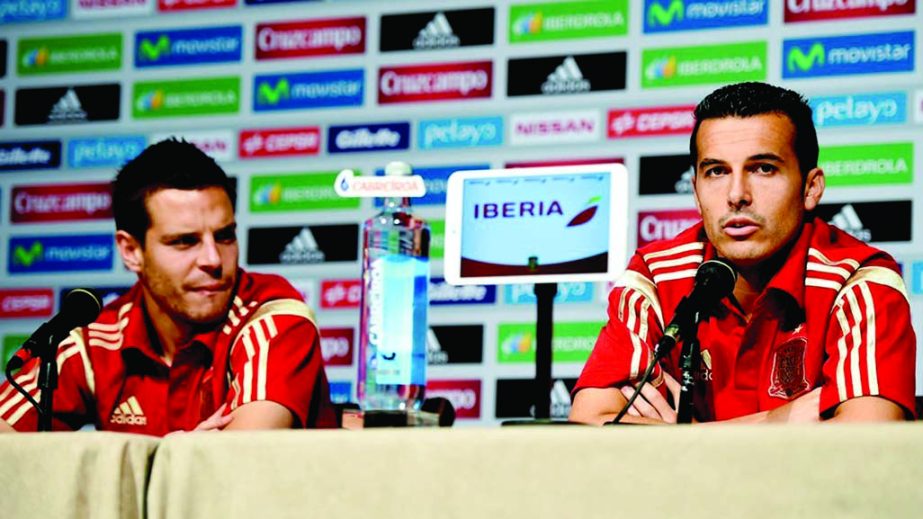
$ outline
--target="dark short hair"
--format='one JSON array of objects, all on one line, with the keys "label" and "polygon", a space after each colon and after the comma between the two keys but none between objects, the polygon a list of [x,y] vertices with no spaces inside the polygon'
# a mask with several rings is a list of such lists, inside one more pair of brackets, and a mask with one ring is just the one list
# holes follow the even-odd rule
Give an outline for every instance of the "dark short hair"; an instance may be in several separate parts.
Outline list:
[{"label": "dark short hair", "polygon": [[233,204],[235,198],[234,187],[226,174],[214,160],[192,144],[184,140],[170,138],[149,146],[136,157],[128,162],[120,169],[112,183],[114,217],[117,230],[124,230],[133,236],[143,245],[146,232],[152,222],[146,206],[146,198],[158,190],[167,189],[198,190],[210,187],[219,187],[224,189]]},{"label": "dark short hair", "polygon": [[796,92],[776,86],[760,82],[743,82],[722,87],[712,92],[699,103],[694,111],[695,123],[690,139],[690,154],[694,170],[697,166],[698,156],[696,140],[699,127],[704,120],[731,117],[743,118],[772,113],[788,116],[795,128],[794,149],[803,176],[817,165],[819,150],[817,136],[812,117],[812,110],[803,96]]}]

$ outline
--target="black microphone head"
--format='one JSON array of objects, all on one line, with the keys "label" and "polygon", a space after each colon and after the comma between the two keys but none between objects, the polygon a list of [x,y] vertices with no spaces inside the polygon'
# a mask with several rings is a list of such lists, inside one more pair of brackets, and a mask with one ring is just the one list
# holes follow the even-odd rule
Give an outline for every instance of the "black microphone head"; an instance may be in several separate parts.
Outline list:
[{"label": "black microphone head", "polygon": [[737,277],[737,271],[728,261],[720,258],[716,258],[702,263],[698,268],[695,277],[695,284],[697,290],[701,288],[701,295],[704,303],[713,303],[718,301],[731,294],[735,286]]},{"label": "black microphone head", "polygon": [[68,292],[63,298],[59,314],[66,317],[66,323],[71,329],[89,324],[95,320],[101,312],[102,306],[100,300],[90,289],[77,288]]}]

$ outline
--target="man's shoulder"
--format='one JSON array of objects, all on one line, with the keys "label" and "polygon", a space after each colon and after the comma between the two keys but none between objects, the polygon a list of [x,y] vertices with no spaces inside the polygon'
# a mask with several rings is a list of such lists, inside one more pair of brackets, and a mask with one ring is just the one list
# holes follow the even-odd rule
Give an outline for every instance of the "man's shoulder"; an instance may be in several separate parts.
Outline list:
[{"label": "man's shoulder", "polygon": [[813,227],[813,232],[808,251],[809,261],[816,261],[824,264],[838,266],[851,271],[855,271],[866,266],[875,266],[887,268],[898,271],[897,263],[888,253],[856,238],[844,231],[816,217],[811,223]]},{"label": "man's shoulder", "polygon": [[245,328],[263,320],[270,319],[277,321],[279,317],[286,317],[306,320],[315,323],[313,312],[305,302],[300,292],[296,289],[284,278],[277,275],[246,272],[242,270],[238,291],[234,299],[225,331],[232,330],[234,321],[243,320]]}]

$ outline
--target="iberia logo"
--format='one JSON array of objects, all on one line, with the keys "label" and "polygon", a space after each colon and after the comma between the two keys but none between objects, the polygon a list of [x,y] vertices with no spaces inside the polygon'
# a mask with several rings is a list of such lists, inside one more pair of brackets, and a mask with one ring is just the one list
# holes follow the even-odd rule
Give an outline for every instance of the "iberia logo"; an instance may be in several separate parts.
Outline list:
[{"label": "iberia logo", "polygon": [[676,74],[677,66],[677,60],[675,56],[672,56],[654,60],[650,63],[648,65],[645,71],[645,75],[649,80],[666,79],[670,79]]},{"label": "iberia logo", "polygon": [[25,54],[22,58],[22,63],[25,68],[39,68],[44,66],[47,64],[49,56],[49,50],[45,47],[40,47]]},{"label": "iberia logo", "polygon": [[817,64],[824,65],[826,57],[826,51],[824,45],[820,43],[814,43],[806,53],[798,46],[793,46],[790,50],[786,59],[786,65],[789,72],[802,71],[809,71]]},{"label": "iberia logo", "polygon": [[684,19],[685,7],[683,0],[673,0],[666,9],[660,3],[656,1],[651,4],[648,11],[647,22],[648,26],[670,26],[677,17],[680,22]]},{"label": "iberia logo", "polygon": [[166,35],[162,35],[157,39],[156,44],[149,39],[143,38],[139,46],[139,56],[142,60],[151,61],[158,61],[163,54],[169,54],[171,43],[170,38]]},{"label": "iberia logo", "polygon": [[517,35],[532,35],[537,34],[541,31],[542,25],[542,19],[543,17],[541,12],[529,13],[522,16],[517,19],[514,25],[514,30]]},{"label": "iberia logo", "polygon": [[277,105],[281,99],[288,99],[289,97],[290,85],[288,79],[283,78],[276,82],[275,86],[271,86],[269,81],[266,81],[259,84],[258,89],[258,101],[262,104]]},{"label": "iberia logo", "polygon": [[261,206],[266,205],[276,205],[281,201],[282,191],[282,184],[277,182],[278,183],[269,184],[257,190],[254,194],[253,200],[255,205]]},{"label": "iberia logo", "polygon": [[137,99],[136,104],[137,109],[142,112],[147,112],[159,110],[163,107],[165,95],[163,91],[159,89],[142,95]]},{"label": "iberia logo", "polygon": [[596,196],[589,199],[585,205],[587,206],[571,220],[567,225],[567,227],[573,227],[585,224],[591,220],[596,214],[601,198],[600,196]]},{"label": "iberia logo", "polygon": [[41,260],[44,252],[44,248],[41,242],[35,240],[28,249],[20,245],[16,246],[13,253],[13,261],[15,265],[20,265],[27,268],[31,266],[36,260]]}]

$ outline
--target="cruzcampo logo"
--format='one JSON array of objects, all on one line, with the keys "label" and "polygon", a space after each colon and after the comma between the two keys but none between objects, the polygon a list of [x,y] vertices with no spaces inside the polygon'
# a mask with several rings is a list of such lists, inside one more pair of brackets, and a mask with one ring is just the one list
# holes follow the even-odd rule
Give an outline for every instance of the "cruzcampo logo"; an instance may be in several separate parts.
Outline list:
[{"label": "cruzcampo logo", "polygon": [[132,111],[134,119],[144,119],[166,117],[205,115],[235,114],[239,112],[240,85],[239,77],[234,76],[160,82],[140,82],[134,84],[132,100]]},{"label": "cruzcampo logo", "polygon": [[[601,329],[605,322],[556,322],[553,326],[552,351],[552,361],[557,362],[566,362],[583,363],[588,359]],[[535,359],[536,340],[534,323],[501,323],[498,327],[498,346],[497,357],[498,363],[504,364],[511,363],[533,363]]]},{"label": "cruzcampo logo", "polygon": [[642,88],[674,87],[707,84],[716,84],[746,81],[759,81],[766,80],[767,42],[756,41],[723,45],[649,49],[643,51],[642,60]]},{"label": "cruzcampo logo", "polygon": [[17,55],[17,70],[19,75],[25,76],[46,74],[90,72],[121,69],[122,60],[122,35],[118,33],[99,34],[61,37],[25,38],[19,41]]},{"label": "cruzcampo logo", "polygon": [[825,146],[820,150],[818,165],[824,171],[827,185],[832,187],[913,184],[914,156],[914,146],[912,142],[899,142],[844,146]]},{"label": "cruzcampo logo", "polygon": [[250,199],[250,212],[258,213],[293,211],[344,210],[358,210],[360,206],[360,198],[344,198],[337,195],[334,189],[334,184],[338,171],[298,174],[255,175],[251,180]]},{"label": "cruzcampo logo", "polygon": [[628,0],[604,0],[600,1],[555,2],[515,5],[510,7],[508,34],[510,43],[521,43],[602,37],[622,36],[627,34],[629,17]]},{"label": "cruzcampo logo", "polygon": [[269,80],[259,83],[258,88],[258,99],[261,104],[266,104],[274,106],[279,104],[280,100],[289,99],[290,85],[287,78],[280,78],[273,86]]},{"label": "cruzcampo logo", "polygon": [[36,240],[32,242],[28,248],[23,245],[18,245],[14,247],[13,254],[13,261],[14,265],[21,266],[27,268],[31,267],[37,260],[41,260],[44,252],[44,248],[41,242]]},{"label": "cruzcampo logo", "polygon": [[171,39],[166,35],[160,35],[160,37],[154,42],[147,38],[142,38],[139,47],[139,54],[142,60],[155,62],[159,60],[163,54],[168,54],[171,46]]}]

